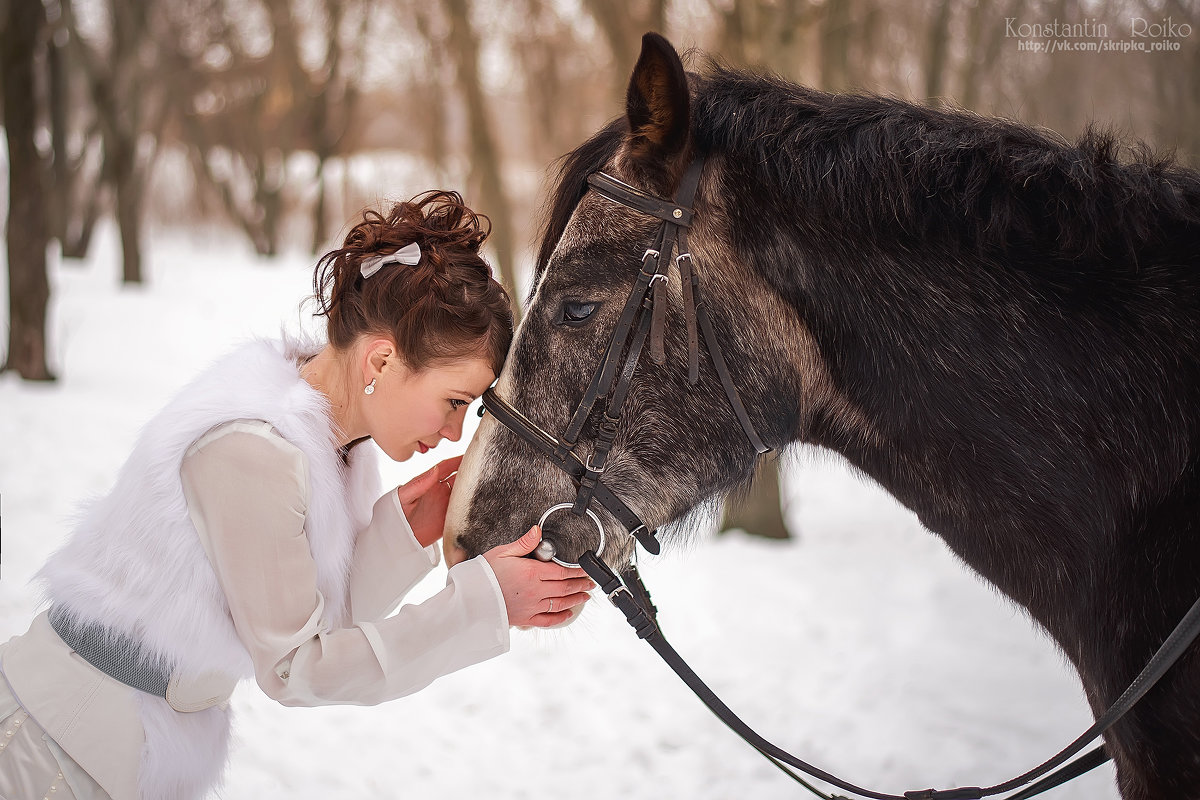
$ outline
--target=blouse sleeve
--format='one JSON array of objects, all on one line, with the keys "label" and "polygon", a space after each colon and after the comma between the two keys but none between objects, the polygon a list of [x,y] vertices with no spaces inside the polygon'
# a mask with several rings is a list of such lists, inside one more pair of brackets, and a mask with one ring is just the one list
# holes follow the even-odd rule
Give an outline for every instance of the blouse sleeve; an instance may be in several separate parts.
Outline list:
[{"label": "blouse sleeve", "polygon": [[440,562],[440,550],[436,546],[422,547],[417,540],[403,512],[397,492],[393,489],[382,496],[373,506],[371,522],[357,537],[350,576],[351,613],[354,620],[375,621],[393,612],[406,593]]},{"label": "blouse sleeve", "polygon": [[359,618],[347,628],[331,628],[321,620],[325,601],[317,587],[316,570],[304,529],[307,495],[305,455],[263,423],[239,422],[225,424],[202,438],[185,455],[181,473],[188,510],[224,592],[237,633],[249,651],[258,683],[266,694],[285,705],[374,704],[415,692],[441,676],[508,651],[507,614],[500,589],[485,558],[474,558],[449,569],[446,588],[420,604],[403,606],[395,615],[370,621]]}]

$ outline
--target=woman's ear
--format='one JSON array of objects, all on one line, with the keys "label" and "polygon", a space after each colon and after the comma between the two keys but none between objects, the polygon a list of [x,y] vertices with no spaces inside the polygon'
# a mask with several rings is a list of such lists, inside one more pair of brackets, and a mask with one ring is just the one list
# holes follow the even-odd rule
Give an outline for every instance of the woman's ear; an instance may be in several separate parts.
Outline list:
[{"label": "woman's ear", "polygon": [[672,45],[662,36],[653,32],[643,35],[641,53],[632,74],[627,93],[627,118],[629,126],[628,146],[631,157],[668,161],[682,154],[687,144],[690,128],[690,99],[686,76],[681,60]]},{"label": "woman's ear", "polygon": [[386,366],[397,367],[400,361],[395,344],[388,339],[383,337],[367,340],[362,358],[362,367],[364,383],[369,383],[380,376]]}]

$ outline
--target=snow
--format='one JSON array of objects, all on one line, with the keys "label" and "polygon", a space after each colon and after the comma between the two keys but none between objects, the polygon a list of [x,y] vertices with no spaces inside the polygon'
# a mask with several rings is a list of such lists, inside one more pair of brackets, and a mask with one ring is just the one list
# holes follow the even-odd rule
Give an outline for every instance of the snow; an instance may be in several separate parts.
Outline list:
[{"label": "snow", "polygon": [[[999,783],[1057,752],[1091,722],[1078,682],[1055,648],[1016,607],[982,583],[906,510],[833,454],[807,449],[790,458],[785,488],[788,516],[800,539],[784,543],[713,533],[642,564],[669,640],[730,706],[771,741],[858,784],[882,791]],[[787,798],[807,796],[711,716],[602,598],[596,598],[578,623],[562,631],[514,632],[512,653],[442,679],[417,695],[375,708],[288,709],[274,704],[249,683],[236,693],[236,743],[223,798],[550,798]],[[157,233],[147,248],[149,283],[142,288],[120,288],[115,238],[106,228],[85,264],[52,262],[51,360],[62,379],[55,385],[25,384],[10,374],[0,375],[0,489],[3,559],[0,577],[0,641],[25,629],[37,605],[30,577],[66,534],[75,503],[108,487],[140,427],[197,370],[248,336],[313,327],[298,303],[310,290],[312,257],[294,252],[272,260],[255,257],[235,233]],[[1107,765],[1047,797],[1100,800],[1118,797]],[[385,480],[395,484],[466,447],[464,441],[385,469]],[[429,596],[445,581],[441,568],[417,588],[411,599]]]}]

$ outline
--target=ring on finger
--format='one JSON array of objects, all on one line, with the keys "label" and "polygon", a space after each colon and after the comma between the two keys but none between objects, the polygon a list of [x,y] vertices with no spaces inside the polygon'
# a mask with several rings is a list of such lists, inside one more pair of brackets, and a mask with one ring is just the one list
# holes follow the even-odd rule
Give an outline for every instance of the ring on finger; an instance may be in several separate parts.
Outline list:
[{"label": "ring on finger", "polygon": [[554,599],[550,597],[549,602],[549,612],[552,613],[554,612]]}]

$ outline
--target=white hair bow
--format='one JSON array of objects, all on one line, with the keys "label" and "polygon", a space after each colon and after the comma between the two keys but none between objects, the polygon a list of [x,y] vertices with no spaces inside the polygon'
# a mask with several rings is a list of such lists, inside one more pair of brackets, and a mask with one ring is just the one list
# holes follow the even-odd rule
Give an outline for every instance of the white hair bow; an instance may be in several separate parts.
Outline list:
[{"label": "white hair bow", "polygon": [[392,264],[399,264],[411,266],[419,263],[421,252],[419,245],[415,242],[411,242],[393,253],[374,256],[361,262],[360,271],[364,279],[371,277],[384,266]]}]

